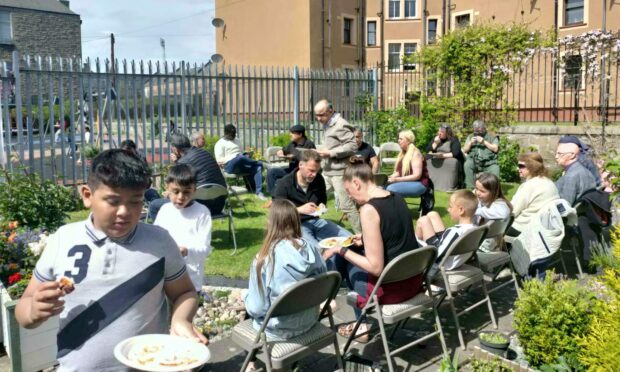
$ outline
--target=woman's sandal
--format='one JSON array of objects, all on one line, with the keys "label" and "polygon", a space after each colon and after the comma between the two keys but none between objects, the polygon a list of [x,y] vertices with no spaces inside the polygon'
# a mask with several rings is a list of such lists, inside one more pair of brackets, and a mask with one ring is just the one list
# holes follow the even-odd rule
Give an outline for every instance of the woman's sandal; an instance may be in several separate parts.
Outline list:
[{"label": "woman's sandal", "polygon": [[[355,341],[362,343],[368,343],[370,339],[369,334],[370,327],[367,323],[362,323],[358,329],[356,334],[367,332],[359,336],[355,337]],[[343,337],[347,338],[351,337],[355,323],[356,322],[351,323],[342,325],[338,328],[338,334]],[[359,330],[363,327],[366,330]]]}]

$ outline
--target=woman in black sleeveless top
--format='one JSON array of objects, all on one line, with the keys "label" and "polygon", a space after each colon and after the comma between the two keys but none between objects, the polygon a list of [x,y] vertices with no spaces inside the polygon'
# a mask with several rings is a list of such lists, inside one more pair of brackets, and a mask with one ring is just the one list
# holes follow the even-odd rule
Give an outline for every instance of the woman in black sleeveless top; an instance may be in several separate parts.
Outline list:
[{"label": "woman in black sleeveless top", "polygon": [[[372,170],[367,164],[353,160],[354,163],[348,166],[343,177],[346,191],[360,206],[360,215],[362,234],[355,235],[352,249],[337,247],[324,251],[324,258],[330,260],[346,281],[348,286],[357,293],[357,305],[354,309],[358,318],[384,268],[391,260],[402,254],[418,247],[413,228],[413,220],[406,203],[400,195],[383,190],[374,184]],[[386,284],[376,293],[381,304],[399,303],[413,297],[422,291],[422,275],[402,281]],[[352,325],[339,328],[340,335],[347,336],[352,332]],[[367,327],[360,327],[357,333],[364,333]]]}]

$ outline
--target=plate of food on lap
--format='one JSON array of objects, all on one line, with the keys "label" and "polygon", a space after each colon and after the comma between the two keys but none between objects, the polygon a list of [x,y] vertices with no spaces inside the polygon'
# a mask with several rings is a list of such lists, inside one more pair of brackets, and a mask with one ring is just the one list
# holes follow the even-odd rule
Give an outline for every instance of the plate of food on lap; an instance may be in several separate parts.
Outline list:
[{"label": "plate of food on lap", "polygon": [[210,358],[210,354],[209,349],[205,345],[183,337],[164,334],[146,334],[126,339],[117,344],[114,350],[114,355],[119,362],[131,368],[144,371],[165,372],[173,372],[191,370],[205,364]]},{"label": "plate of food on lap", "polygon": [[353,243],[354,236],[352,235],[348,237],[333,237],[324,239],[319,242],[319,247],[323,249],[327,249],[335,247],[347,247],[352,245]]}]

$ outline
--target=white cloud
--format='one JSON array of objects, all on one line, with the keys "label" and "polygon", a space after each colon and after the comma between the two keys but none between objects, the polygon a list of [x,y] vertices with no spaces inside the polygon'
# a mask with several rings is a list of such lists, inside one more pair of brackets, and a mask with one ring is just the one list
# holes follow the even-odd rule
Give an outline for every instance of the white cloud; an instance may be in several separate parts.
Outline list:
[{"label": "white cloud", "polygon": [[169,62],[183,60],[193,63],[207,62],[215,50],[214,27],[210,24],[214,13],[214,0],[191,0],[177,1],[155,0],[136,0],[128,1],[114,0],[102,1],[72,0],[70,8],[82,17],[82,55],[84,59],[98,57],[104,59],[110,57],[110,33],[115,33],[115,57],[119,59],[136,60],[161,60],[163,56],[159,38],[166,39],[166,58]]}]

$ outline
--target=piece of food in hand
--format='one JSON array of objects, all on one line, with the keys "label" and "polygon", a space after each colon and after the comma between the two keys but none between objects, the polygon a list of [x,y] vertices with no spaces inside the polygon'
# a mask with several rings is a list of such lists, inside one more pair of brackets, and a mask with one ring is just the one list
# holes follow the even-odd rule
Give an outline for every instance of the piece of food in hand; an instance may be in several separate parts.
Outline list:
[{"label": "piece of food in hand", "polygon": [[58,280],[58,281],[60,285],[60,289],[64,291],[66,295],[67,294],[71,293],[75,288],[73,280],[67,277],[63,276],[61,276]]},{"label": "piece of food in hand", "polygon": [[339,240],[336,238],[332,238],[325,240],[323,244],[325,248],[332,248],[337,246]]},{"label": "piece of food in hand", "polygon": [[348,237],[342,241],[341,246],[345,247],[349,246],[353,244],[354,237],[353,235]]}]

